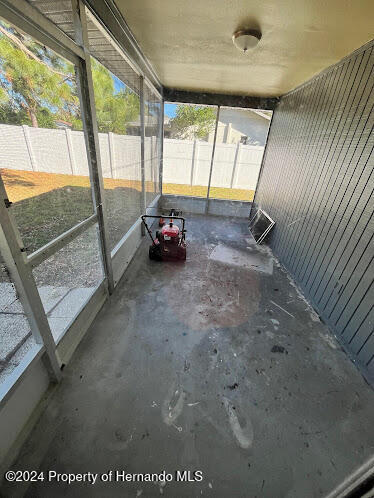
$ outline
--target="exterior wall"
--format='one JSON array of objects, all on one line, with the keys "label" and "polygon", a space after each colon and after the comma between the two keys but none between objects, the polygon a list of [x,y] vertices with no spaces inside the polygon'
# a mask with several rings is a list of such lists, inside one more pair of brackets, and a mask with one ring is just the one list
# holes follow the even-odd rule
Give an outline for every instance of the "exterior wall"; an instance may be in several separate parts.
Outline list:
[{"label": "exterior wall", "polygon": [[[269,120],[260,116],[256,113],[248,109],[244,110],[239,109],[223,108],[220,109],[220,117],[217,132],[217,143],[223,143],[236,144],[240,140],[242,136],[247,136],[250,144],[262,146],[265,145],[269,124]],[[213,142],[214,132],[209,134],[209,141]]]},{"label": "exterior wall", "polygon": [[245,201],[236,201],[220,199],[209,199],[198,197],[189,196],[171,195],[162,195],[160,202],[161,209],[166,211],[177,206],[181,209],[184,214],[198,214],[218,216],[225,216],[237,218],[246,218],[248,219],[252,203]]},{"label": "exterior wall", "polygon": [[[217,131],[217,144],[237,144],[243,135],[248,137],[248,144],[261,146],[265,145],[270,120],[266,119],[250,109],[237,109],[221,107]],[[195,127],[191,126],[185,135],[187,140],[193,140],[195,135]],[[214,126],[212,130],[203,140],[213,144],[214,138]],[[164,137],[176,137],[171,123],[171,131]]]},{"label": "exterior wall", "polygon": [[374,298],[374,246],[373,242],[374,226],[373,169],[374,163],[373,146],[374,142],[373,41],[350,56],[290,94],[284,96],[274,114],[254,205],[263,208],[277,222],[269,241],[274,253],[289,271],[322,318],[337,336],[351,356],[355,359],[369,378],[374,381],[374,336],[373,332],[374,312],[373,308]]}]

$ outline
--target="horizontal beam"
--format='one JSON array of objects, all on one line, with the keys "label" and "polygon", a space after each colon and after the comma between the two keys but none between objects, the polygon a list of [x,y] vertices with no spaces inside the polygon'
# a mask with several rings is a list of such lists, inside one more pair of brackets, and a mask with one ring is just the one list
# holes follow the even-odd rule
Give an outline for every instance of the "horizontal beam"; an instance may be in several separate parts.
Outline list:
[{"label": "horizontal beam", "polygon": [[[150,90],[162,101],[163,99],[161,92],[153,85],[151,81],[150,81],[146,78],[144,78],[144,83],[148,88]],[[161,91],[161,88],[160,89]]]},{"label": "horizontal beam", "polygon": [[197,92],[180,90],[164,87],[163,92],[164,100],[170,102],[187,103],[203,105],[217,105],[231,107],[249,108],[253,109],[274,110],[279,100],[278,98],[268,97],[243,96],[224,94]]},{"label": "horizontal beam", "polygon": [[60,249],[65,246],[86,230],[92,225],[96,223],[98,218],[96,212],[93,215],[79,223],[50,242],[27,257],[26,263],[32,267],[30,268],[34,268],[40,264],[54,254]]},{"label": "horizontal beam", "polygon": [[38,10],[25,0],[0,0],[0,15],[21,30],[34,37],[36,40],[52,49],[73,63],[77,63],[77,57],[84,58],[84,52],[82,48],[78,46],[75,42],[64,33],[51,21]]},{"label": "horizontal beam", "polygon": [[162,88],[161,83],[156,73],[149,62],[145,57],[125,20],[113,0],[83,0],[89,9],[95,14],[97,18],[105,27],[117,43],[124,51],[132,62],[136,64],[143,76],[149,80],[161,94]]}]

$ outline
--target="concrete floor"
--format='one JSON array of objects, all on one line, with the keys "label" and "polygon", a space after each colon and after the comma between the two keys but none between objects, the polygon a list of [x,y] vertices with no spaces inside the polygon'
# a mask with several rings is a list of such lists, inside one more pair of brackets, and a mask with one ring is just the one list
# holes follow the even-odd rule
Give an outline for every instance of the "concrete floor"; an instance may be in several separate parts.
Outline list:
[{"label": "concrete floor", "polygon": [[148,260],[148,239],[143,243],[111,299],[103,308],[64,372],[64,380],[52,395],[47,408],[19,456],[14,469],[38,469],[43,471],[100,473],[122,469],[134,473],[187,470],[204,472],[202,482],[169,482],[165,485],[136,482],[73,484],[38,482],[26,488],[11,484],[4,488],[3,495],[15,497],[25,492],[28,497],[155,497],[161,494],[172,497],[240,497],[303,498],[324,496],[373,453],[374,437],[373,425],[374,397],[372,390],[304,300],[283,270],[264,247],[257,247],[247,231],[245,220],[196,216],[187,217],[188,258],[185,264],[159,263]]}]

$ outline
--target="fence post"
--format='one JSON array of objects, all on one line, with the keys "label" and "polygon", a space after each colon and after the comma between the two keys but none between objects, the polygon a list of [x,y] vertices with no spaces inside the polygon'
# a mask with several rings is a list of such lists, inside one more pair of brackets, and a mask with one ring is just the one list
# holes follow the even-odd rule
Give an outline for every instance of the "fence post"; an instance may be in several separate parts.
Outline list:
[{"label": "fence post", "polygon": [[225,144],[229,144],[231,139],[232,125],[233,124],[229,123],[226,126],[226,128],[224,134],[224,142]]},{"label": "fence post", "polygon": [[237,174],[236,176],[237,168],[237,167],[240,162],[241,148],[241,144],[242,143],[238,142],[236,150],[234,162],[233,167],[232,175],[231,177],[230,188],[233,188],[234,182],[236,180]]},{"label": "fence post", "polygon": [[195,171],[198,159],[199,145],[199,143],[195,138],[193,146],[192,161],[191,166],[190,185],[192,186],[194,183],[195,175]]},{"label": "fence post", "polygon": [[70,166],[72,174],[72,175],[76,175],[77,173],[76,165],[73,147],[72,140],[71,130],[69,128],[65,128],[65,132],[68,150],[68,153],[70,162]]},{"label": "fence post", "polygon": [[114,140],[114,136],[113,132],[108,132],[109,153],[110,170],[111,174],[111,178],[115,178],[114,173],[115,175],[115,159]]},{"label": "fence post", "polygon": [[31,166],[33,171],[37,170],[36,169],[36,162],[33,151],[32,146],[30,134],[28,125],[22,125],[23,130],[26,144],[29,155]]}]

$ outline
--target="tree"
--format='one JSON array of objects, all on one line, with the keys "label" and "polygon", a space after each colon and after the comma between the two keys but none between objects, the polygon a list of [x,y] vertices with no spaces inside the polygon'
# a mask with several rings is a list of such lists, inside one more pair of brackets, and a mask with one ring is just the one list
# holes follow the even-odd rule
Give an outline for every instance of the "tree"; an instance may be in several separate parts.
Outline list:
[{"label": "tree", "polygon": [[30,37],[24,35],[8,25],[0,21],[0,65],[1,113],[3,118],[9,117],[10,122],[18,121],[20,125],[28,122],[34,127],[39,127],[39,120],[43,126],[54,127],[55,119],[61,119],[68,120],[79,113],[79,102],[75,91],[73,66],[46,47],[33,41]]},{"label": "tree", "polygon": [[139,97],[123,84],[120,80],[116,79],[117,85],[121,87],[117,92],[115,88],[115,77],[101,64],[91,57],[92,74],[94,86],[95,103],[98,126],[100,132],[111,132],[121,134],[125,134],[128,123],[135,120],[139,116],[140,110],[140,104]]},{"label": "tree", "polygon": [[[0,121],[10,124],[30,124],[34,127],[55,128],[57,119],[70,123],[74,129],[82,129],[81,113],[75,80],[74,66],[51,50],[19,32],[14,28],[0,21]],[[139,97],[131,91],[107,69],[93,58],[91,58],[98,128],[100,132],[126,133],[127,124],[139,117]]]},{"label": "tree", "polygon": [[177,138],[186,139],[196,138],[201,139],[205,139],[209,133],[213,130],[216,118],[216,110],[212,107],[188,105],[178,105],[176,111],[175,117],[171,120],[171,124],[174,134]]}]

